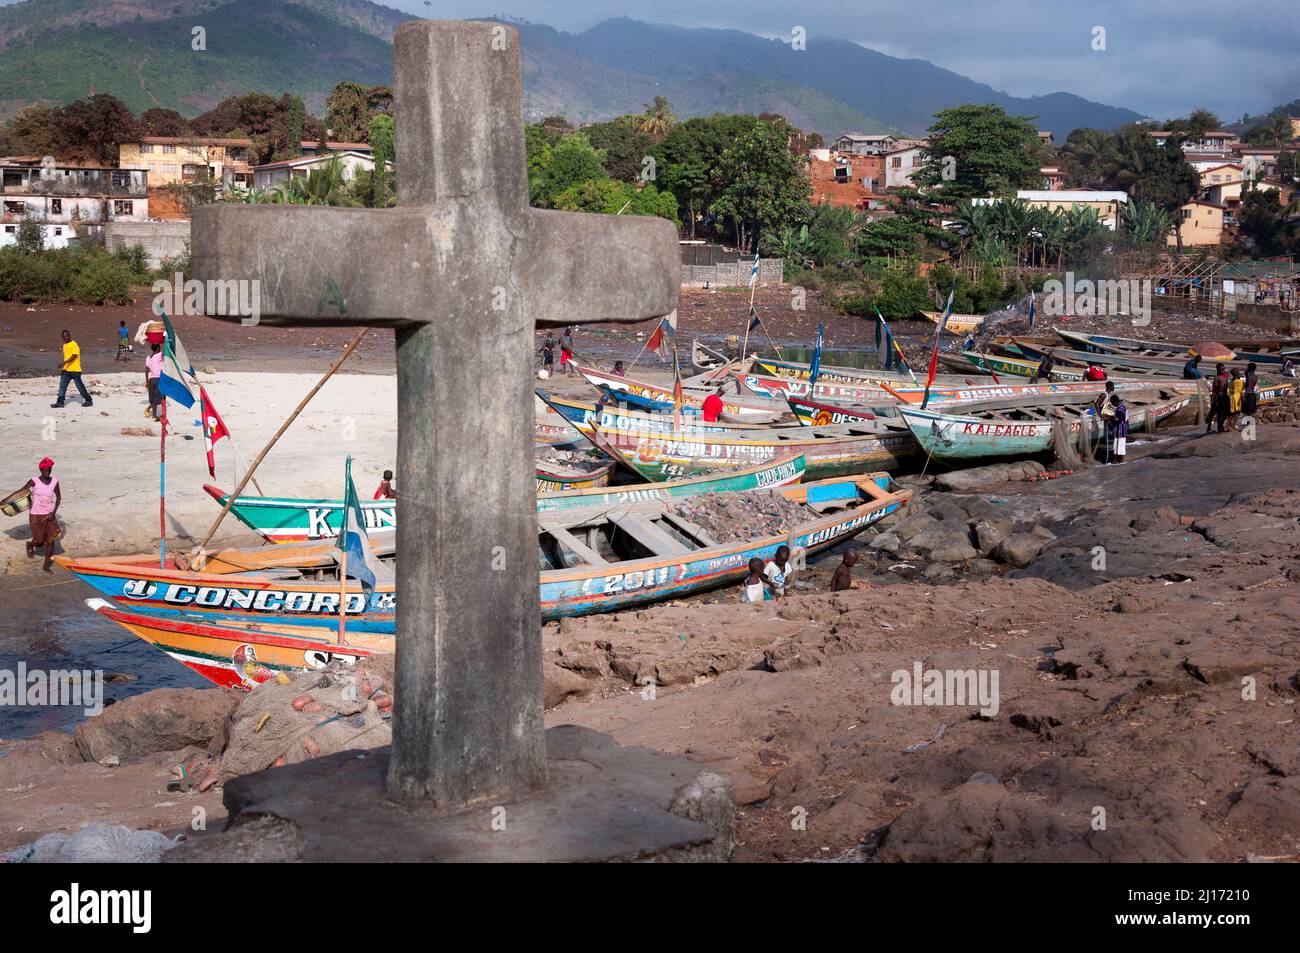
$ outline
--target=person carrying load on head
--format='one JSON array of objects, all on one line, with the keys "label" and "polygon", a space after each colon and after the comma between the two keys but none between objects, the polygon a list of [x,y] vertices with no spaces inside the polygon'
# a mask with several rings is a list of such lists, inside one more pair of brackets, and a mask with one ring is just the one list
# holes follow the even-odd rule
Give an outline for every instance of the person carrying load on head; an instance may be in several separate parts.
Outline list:
[{"label": "person carrying load on head", "polygon": [[29,528],[33,538],[25,545],[28,558],[34,556],[37,548],[43,549],[45,558],[43,568],[46,572],[51,570],[54,543],[62,534],[56,520],[57,511],[61,503],[61,490],[58,479],[52,475],[53,460],[47,456],[38,463],[39,474],[25,484],[24,489],[31,490],[32,502],[29,514]]}]

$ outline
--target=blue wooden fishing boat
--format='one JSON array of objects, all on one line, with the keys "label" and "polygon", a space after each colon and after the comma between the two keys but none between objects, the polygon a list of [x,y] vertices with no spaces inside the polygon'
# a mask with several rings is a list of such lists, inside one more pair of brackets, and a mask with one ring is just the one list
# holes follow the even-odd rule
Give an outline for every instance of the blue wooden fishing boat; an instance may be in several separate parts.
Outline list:
[{"label": "blue wooden fishing boat", "polygon": [[[539,581],[543,619],[616,610],[701,591],[742,579],[750,557],[770,558],[782,544],[811,557],[851,537],[904,507],[910,499],[910,490],[895,489],[888,474],[877,474],[784,487],[773,491],[802,506],[778,535],[729,541],[716,539],[676,511],[674,500],[650,499],[627,503],[614,509],[584,509],[539,514]],[[331,543],[226,550],[197,557],[172,555],[168,568],[158,568],[156,555],[83,558],[57,557],[58,563],[136,617],[147,616],[208,626],[243,627],[251,639],[260,638],[247,627],[286,636],[285,627],[338,628],[340,597],[338,550]],[[382,570],[374,590],[366,593],[354,579],[342,587],[349,632],[388,633],[395,631],[396,586],[392,535],[372,542]]]}]

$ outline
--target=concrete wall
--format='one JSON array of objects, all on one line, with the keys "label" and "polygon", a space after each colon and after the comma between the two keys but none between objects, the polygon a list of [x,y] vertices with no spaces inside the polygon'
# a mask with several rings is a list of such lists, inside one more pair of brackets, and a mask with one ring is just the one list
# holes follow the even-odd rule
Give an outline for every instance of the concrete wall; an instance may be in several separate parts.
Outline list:
[{"label": "concrete wall", "polygon": [[[686,286],[702,286],[706,284],[712,287],[748,287],[752,269],[753,259],[743,257],[736,261],[719,263],[711,265],[682,265],[682,274],[681,283]],[[783,280],[783,259],[760,259],[759,264],[758,284],[763,285],[780,284]]]},{"label": "concrete wall", "polygon": [[189,255],[190,223],[185,221],[137,222],[112,222],[103,228],[103,241],[107,249],[111,251],[139,244],[143,247],[153,267],[158,267],[164,259]]},{"label": "concrete wall", "polygon": [[1241,324],[1267,329],[1285,336],[1300,335],[1300,312],[1283,310],[1278,305],[1262,305],[1239,303],[1236,308],[1236,321]]}]

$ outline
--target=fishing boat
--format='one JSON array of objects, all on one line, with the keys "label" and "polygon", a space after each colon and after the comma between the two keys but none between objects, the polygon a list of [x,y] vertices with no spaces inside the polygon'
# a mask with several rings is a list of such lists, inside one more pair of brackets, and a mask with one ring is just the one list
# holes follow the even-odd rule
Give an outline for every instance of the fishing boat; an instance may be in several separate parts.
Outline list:
[{"label": "fishing boat", "polygon": [[826,426],[836,424],[869,422],[888,415],[882,413],[876,408],[867,408],[854,405],[847,405],[788,395],[787,399],[793,413],[798,416],[802,423],[809,426]]},{"label": "fishing boat", "polygon": [[[338,629],[340,596],[336,547],[326,544],[226,550],[205,557],[202,571],[188,568],[186,559],[173,557],[171,568],[158,568],[156,555],[76,559],[60,555],[56,561],[117,604],[94,607],[125,613],[114,619],[155,644],[168,645],[183,635],[193,639],[177,647],[225,671],[254,660],[293,665],[292,653],[346,653],[383,647],[372,636],[394,634],[396,591],[390,543],[374,544],[385,571],[371,593],[350,579],[344,588],[347,645],[331,650],[328,636]],[[810,557],[842,542],[908,504],[909,490],[895,490],[887,473],[782,487],[774,491],[801,507],[779,534],[730,542],[718,540],[674,510],[677,500],[634,500],[612,509],[584,509],[543,514],[539,519],[539,582],[542,619],[609,611],[693,593],[742,579],[750,557],[770,558],[781,544]],[[269,650],[286,638],[289,656],[277,657]],[[322,659],[314,654],[304,664]]]},{"label": "fishing boat", "polygon": [[[970,351],[963,351],[956,354],[940,354],[940,361],[944,366],[955,369],[970,368],[986,373],[1022,378],[1034,379],[1038,371],[1039,359],[1026,356]],[[1063,382],[1072,381],[1082,381],[1085,368],[1077,368],[1063,363],[1053,368],[1048,380]],[[1000,349],[1007,350],[1014,346],[1008,345]]]},{"label": "fishing boat", "polygon": [[[1105,354],[1122,354],[1183,362],[1197,351],[1197,344],[1164,342],[1074,332],[1059,328],[1052,328],[1059,338],[1079,350]],[[1300,361],[1300,340],[1219,341],[1232,352],[1235,359],[1260,364],[1282,364],[1285,360]]]},{"label": "fishing boat", "polygon": [[[637,409],[655,411],[673,410],[674,398],[672,386],[664,387],[588,367],[575,365],[588,381],[603,392],[611,394],[617,402]],[[723,418],[758,423],[773,423],[788,419],[789,410],[782,400],[729,393],[723,395]],[[691,388],[683,386],[684,405],[702,411],[704,399],[717,388]]]},{"label": "fishing boat", "polygon": [[[1053,447],[1057,430],[1064,427],[1067,435],[1073,438],[1081,434],[1099,436],[1103,428],[1102,417],[1096,416],[1093,403],[1071,395],[1057,395],[1032,401],[993,401],[961,407],[958,413],[901,406],[899,413],[922,447],[935,459],[965,462],[992,457],[1020,456],[1041,453]],[[1149,390],[1125,395],[1131,432],[1151,428],[1187,407],[1192,397],[1170,390]]]},{"label": "fishing boat", "polygon": [[[852,368],[821,365],[818,371],[818,381],[854,385],[876,386],[887,385],[895,389],[917,387],[919,382],[916,374],[908,372]],[[756,358],[751,369],[759,374],[790,378],[806,382],[811,377],[811,365],[807,363]],[[938,375],[934,382],[941,386],[961,386],[971,383],[971,375]]]},{"label": "fishing boat", "polygon": [[680,432],[703,433],[750,429],[760,430],[775,426],[800,427],[800,421],[793,417],[787,421],[770,424],[755,423],[744,417],[705,422],[700,408],[684,407],[680,414],[675,414],[671,405],[664,409],[653,411],[634,410],[609,402],[599,404],[555,396],[539,390],[537,396],[575,431],[575,436],[582,437],[582,431],[575,425],[595,423],[602,427],[620,429],[642,429],[648,432]]},{"label": "fishing boat", "polygon": [[[593,507],[609,507],[645,499],[674,499],[707,493],[736,492],[799,483],[806,469],[802,456],[795,455],[745,469],[665,483],[644,483],[610,487],[596,487],[537,495],[538,513]],[[240,496],[231,506],[230,513],[269,542],[281,544],[336,539],[342,520],[342,501]],[[396,528],[396,500],[362,501],[363,519],[369,533]],[[204,490],[223,507],[229,496],[217,487],[205,485]]]},{"label": "fishing boat", "polygon": [[538,459],[536,466],[537,472],[536,487],[537,493],[552,493],[597,487],[603,487],[609,484],[614,466],[613,461],[570,464],[549,460]]},{"label": "fishing boat", "polygon": [[728,369],[735,363],[723,353],[699,342],[698,339],[692,339],[691,366],[694,373],[697,377],[703,377],[707,375],[714,375],[725,376]]},{"label": "fishing boat", "polygon": [[[962,335],[967,334],[979,328],[986,319],[986,315],[962,314],[953,313],[949,315],[948,319],[945,325],[945,333],[956,335]],[[932,323],[939,324],[942,319],[942,312],[922,311],[921,314]]]},{"label": "fishing boat", "polygon": [[[1186,358],[1163,359],[1144,357],[1120,353],[1107,354],[1062,348],[1043,348],[1022,343],[1018,348],[1029,360],[1038,361],[1049,349],[1058,367],[1069,365],[1085,369],[1089,364],[1096,365],[1106,371],[1109,376],[1181,378]],[[1222,361],[1228,369],[1238,368],[1245,372],[1246,363],[1239,361]]]},{"label": "fishing boat", "polygon": [[220,625],[125,610],[99,597],[85,600],[91,610],[116,623],[218,686],[249,690],[283,672],[289,674],[320,668],[336,660],[352,664],[364,659],[393,652],[395,640],[392,633],[361,632],[348,628],[345,645],[337,642],[337,632],[327,628],[254,624],[230,621]]},{"label": "fishing boat", "polygon": [[739,469],[793,454],[803,454],[807,465],[806,478],[814,480],[861,473],[883,468],[897,469],[918,450],[915,442],[902,422],[869,421],[824,427],[773,428],[764,433],[748,431],[719,434],[648,434],[638,431],[618,430],[582,425],[590,441],[643,478],[653,482],[682,479],[718,471]]}]

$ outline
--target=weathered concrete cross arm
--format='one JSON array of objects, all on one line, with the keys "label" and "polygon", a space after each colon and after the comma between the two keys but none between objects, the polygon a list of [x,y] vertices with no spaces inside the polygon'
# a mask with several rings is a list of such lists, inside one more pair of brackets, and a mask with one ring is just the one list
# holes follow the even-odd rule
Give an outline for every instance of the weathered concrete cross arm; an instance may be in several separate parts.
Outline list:
[{"label": "weathered concrete cross arm", "polygon": [[576,324],[603,321],[638,321],[661,316],[677,308],[680,284],[680,253],[675,226],[659,218],[635,216],[630,217],[537,210],[530,210],[524,248],[526,282],[523,293],[524,312],[539,326]]}]

